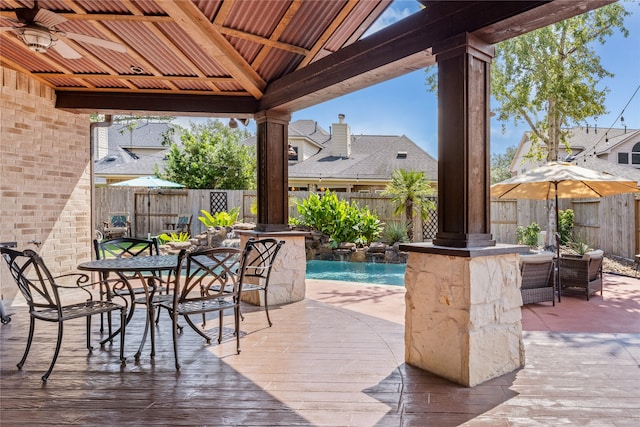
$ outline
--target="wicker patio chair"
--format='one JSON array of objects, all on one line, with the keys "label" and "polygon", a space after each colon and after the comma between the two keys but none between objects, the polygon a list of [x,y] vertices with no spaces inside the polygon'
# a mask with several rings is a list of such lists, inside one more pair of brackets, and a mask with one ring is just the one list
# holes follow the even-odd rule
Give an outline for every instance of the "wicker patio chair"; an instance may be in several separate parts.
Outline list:
[{"label": "wicker patio chair", "polygon": [[599,290],[601,296],[603,292],[602,275],[603,250],[597,250],[590,252],[579,258],[563,256],[559,261],[560,289],[561,295],[569,294],[580,295],[585,295],[588,302],[590,295],[595,293]]},{"label": "wicker patio chair", "polygon": [[176,279],[173,283],[173,301],[162,301],[161,306],[169,310],[173,323],[173,339],[175,363],[176,370],[180,370],[177,335],[179,329],[177,323],[178,316],[182,316],[190,327],[206,340],[209,345],[211,337],[201,328],[196,325],[190,316],[215,312],[219,313],[218,343],[222,342],[223,320],[225,310],[233,310],[234,316],[234,328],[236,339],[237,353],[240,354],[240,313],[239,309],[244,271],[244,266],[247,260],[247,255],[253,248],[250,242],[243,250],[237,248],[225,247],[203,250],[191,253],[182,250],[179,255],[179,260],[175,275]]},{"label": "wicker patio chair", "polygon": [[[42,381],[46,382],[54,367],[60,351],[63,334],[63,325],[65,321],[82,317],[86,318],[86,346],[91,352],[91,319],[93,315],[120,311],[121,334],[120,339],[120,361],[125,365],[124,348],[124,342],[126,321],[125,317],[126,307],[109,301],[95,300],[89,289],[95,285],[89,282],[89,278],[86,274],[74,273],[53,277],[40,256],[31,250],[18,251],[0,246],[0,252],[7,263],[14,279],[27,303],[30,317],[29,331],[25,350],[21,360],[17,365],[18,369],[22,369],[28,355],[33,339],[36,319],[48,322],[58,323],[58,332],[55,350],[50,366],[42,377]],[[78,290],[82,296],[78,297]],[[70,294],[76,294],[75,298]]]},{"label": "wicker patio chair", "polygon": [[553,253],[542,253],[544,254],[526,255],[520,256],[520,267],[522,279],[521,292],[523,304],[527,304],[551,301],[555,307],[555,290],[553,272],[554,266]]}]

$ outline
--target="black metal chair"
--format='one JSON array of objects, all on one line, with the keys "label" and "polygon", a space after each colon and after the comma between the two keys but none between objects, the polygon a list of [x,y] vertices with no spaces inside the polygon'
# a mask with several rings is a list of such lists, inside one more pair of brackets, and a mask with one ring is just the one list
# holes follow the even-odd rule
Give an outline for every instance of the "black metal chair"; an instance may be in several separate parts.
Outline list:
[{"label": "black metal chair", "polygon": [[[124,349],[125,321],[126,307],[109,301],[99,300],[94,300],[91,292],[87,289],[94,285],[86,274],[74,273],[53,277],[40,256],[32,250],[18,251],[0,246],[0,252],[7,263],[14,279],[27,303],[30,317],[29,333],[25,350],[23,357],[17,365],[18,369],[22,369],[27,357],[32,343],[36,319],[48,322],[58,323],[58,333],[55,351],[49,368],[42,377],[42,381],[46,382],[55,364],[59,354],[63,335],[63,323],[68,320],[85,317],[87,330],[87,347],[91,352],[91,319],[93,315],[120,311],[121,332],[120,347],[120,361],[125,365]],[[81,290],[84,300],[76,297],[71,303],[72,296],[60,290]]]},{"label": "black metal chair", "polygon": [[246,243],[251,245],[253,249],[251,253],[245,268],[243,286],[243,292],[254,291],[263,292],[265,311],[269,326],[273,326],[269,316],[268,299],[268,289],[270,276],[276,257],[282,246],[285,242],[271,238],[257,240],[251,239]]},{"label": "black metal chair", "polygon": [[[101,241],[96,239],[93,241],[96,259],[117,258],[121,258],[143,256],[160,255],[158,242],[156,238],[146,239],[124,237]],[[136,295],[144,295],[146,290],[141,286],[130,290],[122,285],[119,289],[118,286],[107,287],[101,284],[100,289],[101,299],[106,300],[111,300],[114,296],[125,297],[131,297],[134,303],[146,305],[147,301],[145,297],[136,297]],[[167,284],[171,279],[171,277],[163,278],[161,273],[157,272],[150,272],[145,277],[149,280],[149,284],[154,288],[154,302],[159,303],[159,299],[168,299],[167,292]],[[113,335],[109,317],[108,318],[109,337]],[[108,279],[108,273],[102,273],[102,280],[106,282]],[[104,319],[101,317],[101,327],[100,331],[104,333]],[[126,278],[134,278],[133,274]],[[111,295],[106,294],[111,291]],[[162,282],[157,284],[158,280]],[[134,295],[130,295],[132,291]]]},{"label": "black metal chair", "polygon": [[178,354],[178,327],[177,322],[178,316],[183,316],[188,325],[210,344],[211,338],[190,319],[190,315],[200,315],[204,317],[206,313],[219,312],[219,320],[218,343],[222,342],[223,320],[225,310],[233,310],[237,350],[240,354],[240,331],[239,327],[240,317],[240,300],[242,289],[244,266],[247,261],[247,255],[254,249],[249,243],[244,250],[229,247],[204,250],[188,253],[184,250],[180,253],[175,277],[172,302],[163,301],[160,305],[169,311],[173,321],[173,340],[176,370],[180,369]]}]

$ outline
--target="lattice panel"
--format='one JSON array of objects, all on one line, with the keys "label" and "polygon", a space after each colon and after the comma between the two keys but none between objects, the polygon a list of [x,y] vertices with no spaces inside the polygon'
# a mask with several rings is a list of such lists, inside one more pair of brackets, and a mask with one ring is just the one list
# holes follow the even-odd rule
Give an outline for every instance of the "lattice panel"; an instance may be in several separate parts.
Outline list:
[{"label": "lattice panel", "polygon": [[438,230],[438,226],[437,209],[438,201],[436,197],[429,198],[434,202],[435,206],[435,210],[430,210],[429,213],[430,213],[428,221],[423,221],[422,226],[423,240],[425,241],[430,240],[434,238]]},{"label": "lattice panel", "polygon": [[210,211],[213,215],[218,212],[226,212],[228,209],[227,196],[227,192],[210,192]]}]

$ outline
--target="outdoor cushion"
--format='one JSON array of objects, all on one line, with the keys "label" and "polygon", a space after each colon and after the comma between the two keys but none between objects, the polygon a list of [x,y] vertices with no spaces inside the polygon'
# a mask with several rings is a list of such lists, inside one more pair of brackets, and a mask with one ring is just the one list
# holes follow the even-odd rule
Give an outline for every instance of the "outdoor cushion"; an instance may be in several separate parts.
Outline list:
[{"label": "outdoor cushion", "polygon": [[604,254],[604,251],[600,249],[599,250],[595,250],[587,252],[583,255],[583,259],[600,258],[602,258]]},{"label": "outdoor cushion", "polygon": [[549,261],[553,259],[554,255],[552,252],[540,252],[542,253],[538,253],[529,255],[520,255],[520,265],[524,262],[542,262]]}]

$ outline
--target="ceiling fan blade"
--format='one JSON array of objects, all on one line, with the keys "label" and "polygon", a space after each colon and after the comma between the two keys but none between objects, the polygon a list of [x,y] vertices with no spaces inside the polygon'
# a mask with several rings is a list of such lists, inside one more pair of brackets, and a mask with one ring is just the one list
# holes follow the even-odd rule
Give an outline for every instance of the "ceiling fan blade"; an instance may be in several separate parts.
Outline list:
[{"label": "ceiling fan blade", "polygon": [[36,23],[43,26],[48,28],[52,28],[59,24],[67,21],[67,19],[51,11],[44,9],[39,9],[33,20]]},{"label": "ceiling fan blade", "polygon": [[108,49],[116,51],[123,53],[127,53],[127,48],[122,44],[103,39],[101,39],[81,34],[66,32],[68,33],[62,33],[60,34],[70,39],[91,44]]},{"label": "ceiling fan blade", "polygon": [[63,40],[58,39],[52,47],[63,57],[67,59],[79,59],[83,57],[80,54],[70,46],[62,41]]}]

